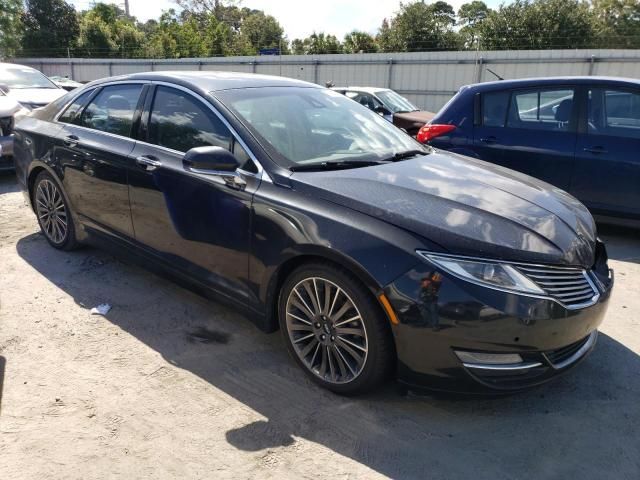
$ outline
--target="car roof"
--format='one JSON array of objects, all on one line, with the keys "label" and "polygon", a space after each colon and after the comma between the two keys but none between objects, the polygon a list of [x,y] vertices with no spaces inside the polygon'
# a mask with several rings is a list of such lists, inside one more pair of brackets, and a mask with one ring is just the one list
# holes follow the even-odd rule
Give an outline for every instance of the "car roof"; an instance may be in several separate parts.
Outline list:
[{"label": "car roof", "polygon": [[0,62],[0,70],[6,69],[9,68],[20,68],[39,71],[29,66],[16,63],[4,63]]},{"label": "car roof", "polygon": [[558,77],[547,77],[516,79],[508,80],[508,79],[467,85],[463,88],[478,91],[485,91],[502,89],[507,88],[513,88],[530,87],[552,85],[563,85],[572,84],[576,85],[593,84],[605,84],[621,86],[627,86],[640,87],[640,81],[632,78],[600,76],[560,76]]},{"label": "car roof", "polygon": [[344,87],[332,87],[333,90],[345,90],[362,91],[362,92],[374,94],[378,92],[385,91],[389,90],[390,89],[379,87],[365,87],[351,86],[348,86]]},{"label": "car roof", "polygon": [[164,71],[160,72],[146,72],[107,78],[92,82],[91,85],[97,85],[108,82],[133,80],[154,81],[160,81],[193,86],[203,91],[216,91],[240,88],[275,87],[304,87],[323,88],[318,85],[303,81],[284,77],[237,72],[217,71]]}]

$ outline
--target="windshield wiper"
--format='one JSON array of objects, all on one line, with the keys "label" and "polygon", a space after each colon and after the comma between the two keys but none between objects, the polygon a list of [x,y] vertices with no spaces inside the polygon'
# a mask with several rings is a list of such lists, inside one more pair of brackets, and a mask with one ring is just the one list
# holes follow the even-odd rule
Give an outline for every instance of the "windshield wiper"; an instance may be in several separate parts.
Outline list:
[{"label": "windshield wiper", "polygon": [[383,160],[389,162],[394,162],[402,160],[420,155],[427,155],[430,153],[427,151],[415,149],[414,150],[410,150],[399,152],[394,153],[394,155]]},{"label": "windshield wiper", "polygon": [[330,161],[318,163],[304,164],[292,166],[289,169],[294,172],[309,171],[316,171],[342,169],[355,168],[377,165],[388,163],[390,162],[386,160],[343,160],[341,161]]}]

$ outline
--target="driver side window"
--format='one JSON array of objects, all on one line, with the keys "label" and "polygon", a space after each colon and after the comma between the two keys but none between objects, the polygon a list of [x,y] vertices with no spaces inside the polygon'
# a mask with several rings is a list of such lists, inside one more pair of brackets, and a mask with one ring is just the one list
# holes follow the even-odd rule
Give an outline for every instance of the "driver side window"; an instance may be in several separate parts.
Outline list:
[{"label": "driver side window", "polygon": [[184,153],[192,148],[204,146],[217,146],[230,150],[231,142],[231,133],[223,123],[212,112],[190,95],[179,90],[162,86],[158,86],[151,111],[149,123],[149,141],[154,144]]}]

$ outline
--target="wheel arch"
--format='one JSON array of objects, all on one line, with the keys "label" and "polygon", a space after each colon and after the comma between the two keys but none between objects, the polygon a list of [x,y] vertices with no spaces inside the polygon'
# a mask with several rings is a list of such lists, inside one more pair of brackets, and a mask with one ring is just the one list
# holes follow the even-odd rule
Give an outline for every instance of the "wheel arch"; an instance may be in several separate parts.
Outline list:
[{"label": "wheel arch", "polygon": [[345,270],[356,278],[375,298],[383,287],[359,264],[354,260],[333,250],[326,248],[309,246],[303,249],[296,254],[291,256],[282,262],[271,275],[267,284],[265,299],[266,321],[266,330],[271,332],[279,329],[278,316],[278,303],[280,290],[286,279],[294,270],[302,265],[310,263],[324,263]]}]

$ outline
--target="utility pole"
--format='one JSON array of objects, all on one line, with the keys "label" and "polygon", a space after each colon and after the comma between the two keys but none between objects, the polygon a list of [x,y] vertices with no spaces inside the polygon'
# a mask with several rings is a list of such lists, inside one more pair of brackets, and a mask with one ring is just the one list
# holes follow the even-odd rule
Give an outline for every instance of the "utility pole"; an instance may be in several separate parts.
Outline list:
[{"label": "utility pole", "polygon": [[130,0],[124,0],[125,10],[126,16],[128,17],[130,16],[129,1]]}]

